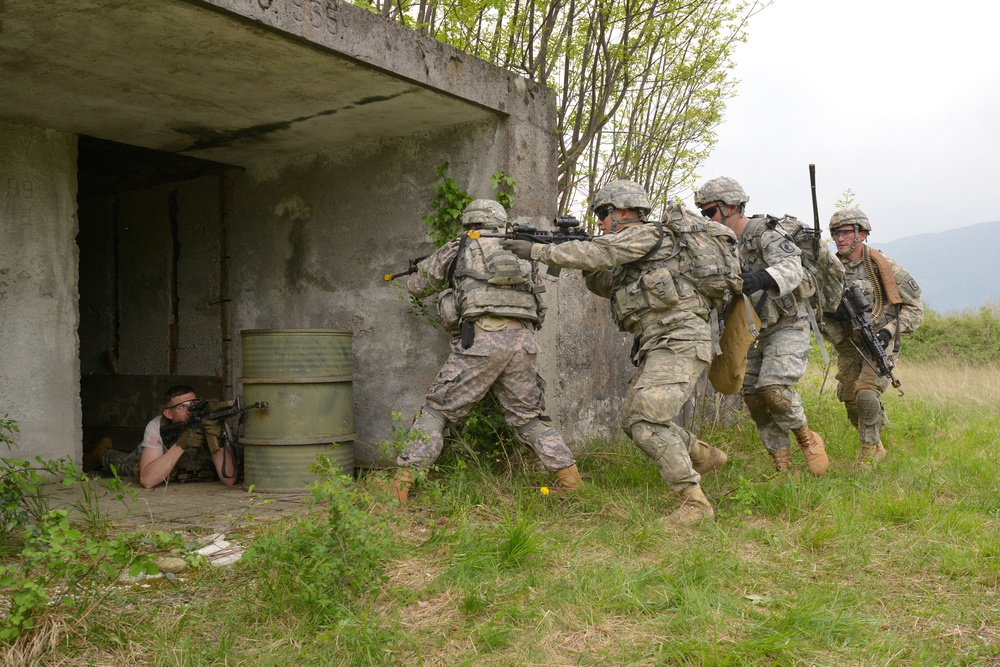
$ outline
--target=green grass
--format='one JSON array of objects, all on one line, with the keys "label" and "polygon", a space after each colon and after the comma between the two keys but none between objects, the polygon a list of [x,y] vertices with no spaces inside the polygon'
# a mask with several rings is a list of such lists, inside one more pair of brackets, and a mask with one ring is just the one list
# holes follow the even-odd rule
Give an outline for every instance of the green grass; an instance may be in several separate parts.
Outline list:
[{"label": "green grass", "polygon": [[[551,479],[532,464],[488,471],[445,456],[441,468],[414,488],[408,508],[397,510],[375,479],[361,480],[351,492],[351,503],[369,517],[370,525],[350,512],[352,531],[389,527],[394,537],[381,554],[360,553],[363,564],[378,560],[384,576],[356,594],[344,595],[337,580],[298,581],[303,575],[332,571],[306,563],[268,569],[266,587],[254,568],[200,569],[171,585],[151,589],[121,588],[79,624],[70,624],[46,655],[52,664],[247,665],[899,665],[1000,665],[1000,465],[997,399],[986,410],[976,401],[943,409],[911,397],[885,396],[891,423],[883,438],[890,455],[877,467],[856,467],[857,440],[828,381],[821,395],[818,374],[801,386],[811,426],[825,436],[832,466],[821,480],[808,476],[801,453],[793,451],[800,478],[775,482],[768,458],[749,420],[704,436],[730,453],[730,463],[702,482],[718,513],[716,522],[688,529],[666,529],[656,521],[677,505],[650,462],[627,440],[594,440],[577,456],[588,489],[565,500],[538,493]],[[296,605],[273,605],[260,598],[262,589],[293,592],[304,585],[308,591]],[[307,604],[335,605],[336,613],[310,614]],[[317,526],[338,526],[320,511]],[[282,533],[275,525],[266,536],[277,541]]]}]

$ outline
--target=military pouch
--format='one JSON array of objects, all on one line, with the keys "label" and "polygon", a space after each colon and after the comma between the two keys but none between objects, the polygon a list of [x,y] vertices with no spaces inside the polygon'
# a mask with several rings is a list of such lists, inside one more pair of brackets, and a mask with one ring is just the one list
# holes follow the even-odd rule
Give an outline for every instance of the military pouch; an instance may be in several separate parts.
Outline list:
[{"label": "military pouch", "polygon": [[475,326],[473,321],[463,321],[461,325],[461,343],[463,349],[469,349],[474,344],[475,338]]},{"label": "military pouch", "polygon": [[501,249],[497,243],[496,249],[485,256],[487,270],[490,275],[486,282],[490,284],[500,286],[509,286],[524,285],[528,282],[526,270],[522,268],[516,256],[509,251]]},{"label": "military pouch", "polygon": [[441,292],[438,302],[438,314],[444,328],[450,331],[454,331],[459,323],[457,296],[454,289],[449,288]]},{"label": "military pouch", "polygon": [[[661,267],[643,275],[640,282],[645,292],[653,297],[667,307],[672,307],[677,305],[680,300],[680,296],[678,292],[672,275],[669,269],[665,267]],[[654,308],[657,305],[651,302],[648,304]]]}]

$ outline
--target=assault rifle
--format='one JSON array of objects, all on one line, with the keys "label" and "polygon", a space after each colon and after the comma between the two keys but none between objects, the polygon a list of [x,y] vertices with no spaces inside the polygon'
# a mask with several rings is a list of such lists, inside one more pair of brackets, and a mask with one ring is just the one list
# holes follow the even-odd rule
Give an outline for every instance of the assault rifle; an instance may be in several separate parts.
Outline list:
[{"label": "assault rifle", "polygon": [[417,265],[430,255],[426,255],[413,259],[409,260],[408,268],[404,271],[393,274],[384,274],[384,281],[391,281],[397,278],[415,273],[418,269]]},{"label": "assault rifle", "polygon": [[236,398],[232,405],[211,411],[209,401],[203,399],[194,404],[189,411],[189,419],[183,422],[168,424],[160,428],[161,438],[165,443],[175,441],[180,434],[186,429],[200,426],[205,421],[222,420],[239,415],[251,409],[268,409],[268,402],[257,402],[243,407],[239,398]]},{"label": "assault rifle", "polygon": [[903,393],[900,381],[894,377],[892,372],[894,364],[891,358],[885,351],[875,332],[874,324],[870,315],[871,306],[859,286],[853,285],[844,291],[843,302],[850,316],[851,323],[865,350],[860,349],[852,340],[851,342],[865,361],[876,373],[878,377],[888,377],[893,387],[897,389],[902,397]]},{"label": "assault rifle", "polygon": [[[526,224],[508,223],[503,233],[492,233],[475,230],[468,232],[469,238],[502,238],[516,240],[525,240],[534,243],[559,243],[571,241],[590,241],[594,238],[587,234],[584,230],[579,228],[581,223],[578,219],[570,215],[556,216],[553,221],[556,231],[539,230],[534,225]],[[558,276],[561,268],[555,267],[549,267],[547,273],[553,276]]]}]

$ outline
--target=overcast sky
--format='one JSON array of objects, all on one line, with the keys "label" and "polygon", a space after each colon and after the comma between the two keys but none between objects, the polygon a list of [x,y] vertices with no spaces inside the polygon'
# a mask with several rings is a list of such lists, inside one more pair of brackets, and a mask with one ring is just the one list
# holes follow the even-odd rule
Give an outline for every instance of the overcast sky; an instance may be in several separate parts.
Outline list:
[{"label": "overcast sky", "polygon": [[[778,0],[749,21],[748,43],[738,45],[735,56],[738,97],[729,101],[714,152],[698,172],[697,183],[722,175],[738,179],[751,198],[747,210],[752,213],[791,214],[813,223],[807,164],[816,163],[820,219],[824,229],[842,192],[849,187],[873,224],[873,243],[1000,219],[1000,0],[953,0],[944,3],[925,0]],[[694,204],[689,192],[685,203]]]}]

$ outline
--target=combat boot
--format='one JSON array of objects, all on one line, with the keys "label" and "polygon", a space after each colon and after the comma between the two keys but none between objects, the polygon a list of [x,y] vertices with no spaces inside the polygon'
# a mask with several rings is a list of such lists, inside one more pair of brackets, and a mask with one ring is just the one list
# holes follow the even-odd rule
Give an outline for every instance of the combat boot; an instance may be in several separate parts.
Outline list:
[{"label": "combat boot", "polygon": [[408,493],[415,478],[412,468],[408,467],[400,467],[390,483],[390,492],[397,500],[400,506],[406,505],[408,501]]},{"label": "combat boot", "polygon": [[573,465],[559,470],[555,472],[558,488],[557,493],[562,492],[575,492],[583,489],[585,485],[579,473],[577,466]]},{"label": "combat boot", "polygon": [[688,487],[681,493],[682,501],[681,506],[668,516],[660,520],[665,526],[692,526],[704,520],[712,520],[714,516],[714,510],[698,483]]},{"label": "combat boot", "polygon": [[807,467],[811,473],[817,476],[821,476],[826,472],[829,462],[828,457],[825,451],[824,442],[818,433],[812,431],[805,425],[800,428],[792,431],[802,450],[806,458]]},{"label": "combat boot", "polygon": [[107,452],[113,450],[113,443],[111,438],[105,437],[99,440],[95,446],[94,450],[84,455],[82,461],[84,470],[98,471],[102,470],[102,465],[103,455]]},{"label": "combat boot", "polygon": [[791,452],[789,448],[784,448],[769,453],[773,460],[776,472],[793,472],[793,465]]},{"label": "combat boot", "polygon": [[860,443],[860,463],[873,462],[877,462],[883,459],[887,453],[881,441],[874,444]]},{"label": "combat boot", "polygon": [[700,440],[696,440],[694,447],[688,452],[694,469],[701,475],[720,468],[724,466],[728,459],[727,455],[723,451]]}]

